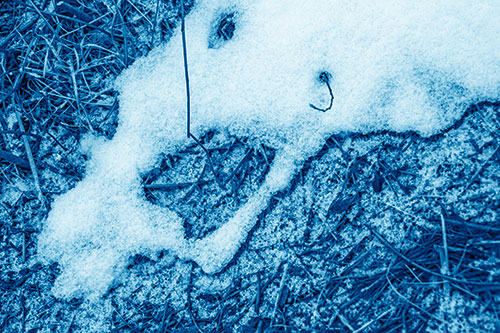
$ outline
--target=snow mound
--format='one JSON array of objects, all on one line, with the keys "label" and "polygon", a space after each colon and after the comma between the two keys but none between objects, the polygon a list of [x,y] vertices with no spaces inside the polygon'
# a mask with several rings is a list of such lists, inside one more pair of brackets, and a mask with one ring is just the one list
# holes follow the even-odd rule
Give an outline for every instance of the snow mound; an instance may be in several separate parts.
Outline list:
[{"label": "snow mound", "polygon": [[[60,262],[62,270],[54,289],[55,295],[62,297],[102,295],[125,267],[128,257],[136,253],[152,254],[164,248],[184,260],[193,260],[208,274],[218,273],[231,260],[273,194],[285,187],[306,158],[314,154],[329,135],[340,132],[413,131],[425,136],[437,133],[457,120],[471,103],[500,98],[500,8],[497,0],[387,1],[320,0],[312,2],[294,0],[284,1],[244,0],[238,1],[200,0],[186,21],[192,104],[191,129],[197,137],[215,128],[276,149],[276,156],[263,184],[223,226],[203,239],[187,239],[180,218],[170,211],[153,205],[144,198],[140,175],[154,166],[161,154],[175,153],[193,141],[186,139],[185,84],[180,31],[176,32],[170,41],[134,63],[117,81],[120,98],[119,126],[114,138],[107,142],[94,144],[85,178],[73,189],[55,200],[39,242],[39,253],[44,260]],[[331,109],[327,110],[332,101],[329,86],[334,97]]]}]

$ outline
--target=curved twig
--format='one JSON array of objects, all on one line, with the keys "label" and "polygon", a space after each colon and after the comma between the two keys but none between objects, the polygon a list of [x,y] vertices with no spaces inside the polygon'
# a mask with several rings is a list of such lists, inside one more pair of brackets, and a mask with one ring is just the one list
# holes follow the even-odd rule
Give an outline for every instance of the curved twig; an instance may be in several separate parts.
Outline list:
[{"label": "curved twig", "polygon": [[316,106],[310,103],[310,107],[314,109],[322,112],[326,112],[332,108],[333,104],[334,97],[332,89],[330,85],[330,81],[331,75],[327,72],[321,72],[318,78],[320,82],[325,83],[327,86],[330,96],[330,103],[328,107],[323,109],[323,108],[316,107]]}]

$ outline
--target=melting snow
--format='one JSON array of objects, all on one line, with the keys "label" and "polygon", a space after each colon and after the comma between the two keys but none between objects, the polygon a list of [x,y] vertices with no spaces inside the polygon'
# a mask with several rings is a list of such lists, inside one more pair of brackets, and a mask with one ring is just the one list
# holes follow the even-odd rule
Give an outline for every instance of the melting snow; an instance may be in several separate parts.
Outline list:
[{"label": "melting snow", "polygon": [[[176,32],[170,41],[136,62],[116,81],[120,96],[120,122],[113,140],[91,144],[91,157],[84,180],[73,189],[55,200],[39,242],[39,254],[47,260],[60,262],[62,273],[56,281],[54,292],[59,297],[101,296],[124,268],[128,257],[137,253],[152,254],[164,248],[184,260],[193,260],[208,274],[218,273],[231,260],[273,194],[285,187],[306,158],[314,154],[331,134],[340,132],[413,131],[425,136],[434,134],[453,123],[471,103],[500,97],[500,6],[496,0],[390,1],[284,1],[244,0],[238,1],[200,0],[186,20],[192,103],[192,132],[199,137],[212,128],[277,149],[274,162],[263,184],[222,227],[200,240],[186,239],[180,216],[146,201],[141,185],[141,174],[151,169],[162,154],[174,153],[193,142],[186,138],[185,84],[180,31]],[[321,73],[327,73],[334,96],[332,109],[322,112],[310,107],[327,108],[331,101],[326,81],[320,79]]]}]

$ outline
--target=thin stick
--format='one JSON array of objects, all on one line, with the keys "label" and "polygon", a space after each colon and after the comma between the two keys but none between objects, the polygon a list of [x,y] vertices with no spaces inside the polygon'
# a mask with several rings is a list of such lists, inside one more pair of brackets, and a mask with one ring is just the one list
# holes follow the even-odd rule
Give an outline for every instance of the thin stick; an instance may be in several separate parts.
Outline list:
[{"label": "thin stick", "polygon": [[118,14],[121,21],[123,40],[124,45],[123,50],[123,61],[126,67],[128,64],[129,59],[128,48],[128,33],[127,31],[128,29],[123,16],[122,9],[116,4]]},{"label": "thin stick", "polygon": [[257,289],[255,299],[254,311],[257,316],[259,316],[260,306],[261,297],[262,287],[261,274],[262,273],[258,272],[257,277]]},{"label": "thin stick", "polygon": [[448,247],[447,240],[446,225],[444,217],[442,213],[440,215],[441,219],[441,223],[443,239],[444,257],[444,261],[442,266],[441,273],[445,275],[449,275],[449,260]]},{"label": "thin stick", "polygon": [[77,108],[80,113],[84,115],[85,119],[86,119],[90,130],[94,131],[94,129],[92,125],[88,114],[86,111],[83,107],[80,98],[76,77],[76,73],[79,69],[79,60],[78,55],[76,51],[76,49],[73,49],[75,56],[75,60],[78,67],[77,67],[76,71],[71,60],[68,60],[69,67],[70,71],[70,76],[72,81],[73,87],[73,92],[75,97],[76,105],[77,103]]},{"label": "thin stick", "polygon": [[185,182],[169,184],[148,184],[144,185],[144,189],[155,190],[171,191],[172,190],[180,189],[191,186],[196,185],[204,185],[208,183],[208,181],[198,180],[199,181],[191,182]]},{"label": "thin stick", "polygon": [[208,151],[200,141],[191,133],[190,128],[190,96],[189,79],[188,68],[187,49],[185,33],[185,15],[184,0],[181,0],[181,29],[183,52],[184,69],[186,89],[187,125],[187,129],[186,133],[188,138],[192,138],[205,152],[207,156],[210,168],[214,176],[216,182],[219,187],[223,190],[225,189],[224,184],[220,181],[215,172],[215,169]]},{"label": "thin stick", "polygon": [[190,128],[190,98],[189,79],[188,70],[187,49],[185,33],[185,17],[184,0],[181,0],[181,30],[182,40],[183,52],[184,70],[186,87],[187,103],[187,135],[188,139],[191,135]]},{"label": "thin stick", "polygon": [[[443,250],[439,249],[439,253],[441,264],[441,273],[445,275],[450,275],[449,262],[449,257],[447,239],[446,225],[443,213],[440,213],[443,239]],[[443,322],[445,326],[445,331],[448,331],[447,327],[448,327],[447,319],[450,308],[450,281],[443,281],[443,293],[441,299],[442,305],[441,310],[441,314]]]},{"label": "thin stick", "polygon": [[[41,206],[42,209],[45,210],[45,202],[42,191],[40,186],[37,168],[34,160],[30,145],[28,141],[27,136],[22,135],[23,144],[24,144],[33,177]],[[16,117],[19,125],[19,127],[22,132],[26,132],[19,112],[15,110]]]},{"label": "thin stick", "polygon": [[287,276],[288,266],[289,268],[289,264],[290,263],[286,262],[283,267],[283,271],[282,276],[281,278],[278,292],[276,296],[273,312],[271,324],[271,327],[273,327],[278,308],[284,289]]}]

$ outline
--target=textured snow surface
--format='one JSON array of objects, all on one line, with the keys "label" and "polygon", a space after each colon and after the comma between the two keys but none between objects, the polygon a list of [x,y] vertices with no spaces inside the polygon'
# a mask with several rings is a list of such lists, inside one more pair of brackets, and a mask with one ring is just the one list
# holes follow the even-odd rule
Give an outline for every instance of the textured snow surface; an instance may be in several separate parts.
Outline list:
[{"label": "textured snow surface", "polygon": [[[55,200],[39,242],[39,253],[44,260],[60,262],[62,270],[54,288],[55,296],[64,297],[102,295],[125,268],[129,257],[137,253],[152,255],[164,248],[183,260],[194,260],[208,274],[219,272],[231,260],[273,193],[287,186],[291,177],[307,157],[313,155],[331,134],[340,132],[413,131],[425,136],[439,132],[459,118],[471,103],[500,98],[500,8],[498,1],[463,0],[443,1],[281,1],[200,1],[186,20],[186,28],[192,103],[192,131],[197,137],[213,129],[276,148],[276,156],[263,184],[222,227],[200,240],[187,239],[179,217],[167,209],[150,204],[144,197],[140,175],[153,167],[161,154],[175,153],[193,141],[186,139],[186,97],[180,30],[176,32],[170,41],[134,63],[117,81],[120,98],[119,126],[113,140],[87,142],[91,157],[84,180],[73,189]],[[234,36],[227,41],[218,33],[221,20],[229,16],[235,25]],[[335,98],[331,110],[320,112],[309,105],[326,108],[331,101],[327,85],[318,78],[322,72],[328,73]]]}]

